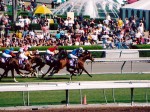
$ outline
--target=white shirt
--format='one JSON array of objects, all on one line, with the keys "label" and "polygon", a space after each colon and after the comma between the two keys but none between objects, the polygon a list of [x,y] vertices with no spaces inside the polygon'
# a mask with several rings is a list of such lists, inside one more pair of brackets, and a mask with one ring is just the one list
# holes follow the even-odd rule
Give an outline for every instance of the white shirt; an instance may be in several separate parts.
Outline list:
[{"label": "white shirt", "polygon": [[139,32],[138,31],[135,35],[136,38],[141,38],[139,37],[143,35]]},{"label": "white shirt", "polygon": [[35,37],[35,34],[32,30],[31,32],[30,30],[29,35]]},{"label": "white shirt", "polygon": [[32,23],[37,23],[37,19],[36,18],[32,20]]},{"label": "white shirt", "polygon": [[108,35],[104,35],[100,38],[105,39],[109,38],[109,36]]},{"label": "white shirt", "polygon": [[97,35],[91,35],[93,40],[98,40],[97,37]]},{"label": "white shirt", "polygon": [[28,25],[32,22],[29,20],[31,19],[27,18],[25,20],[24,18],[24,23]]},{"label": "white shirt", "polygon": [[91,43],[89,42],[85,42],[84,45],[91,45]]},{"label": "white shirt", "polygon": [[68,26],[68,20],[65,20],[64,22],[65,26]]},{"label": "white shirt", "polygon": [[72,27],[74,23],[74,21],[70,20],[68,22],[68,26],[71,26]]},{"label": "white shirt", "polygon": [[143,27],[141,26],[139,26],[138,29],[138,31],[142,34],[144,31]]}]

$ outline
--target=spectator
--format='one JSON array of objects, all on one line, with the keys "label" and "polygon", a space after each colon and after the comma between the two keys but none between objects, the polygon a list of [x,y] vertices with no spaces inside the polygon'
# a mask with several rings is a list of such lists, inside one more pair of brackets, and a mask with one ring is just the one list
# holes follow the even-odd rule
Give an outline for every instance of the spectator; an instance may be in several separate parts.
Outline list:
[{"label": "spectator", "polygon": [[118,29],[121,29],[122,28],[124,24],[121,18],[119,18],[117,22],[118,22]]}]

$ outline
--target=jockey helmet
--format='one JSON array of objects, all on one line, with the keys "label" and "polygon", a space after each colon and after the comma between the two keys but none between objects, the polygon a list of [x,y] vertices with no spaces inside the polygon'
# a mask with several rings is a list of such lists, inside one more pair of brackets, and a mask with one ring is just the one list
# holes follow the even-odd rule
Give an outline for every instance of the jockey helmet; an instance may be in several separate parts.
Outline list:
[{"label": "jockey helmet", "polygon": [[78,48],[83,51],[83,48],[82,47]]},{"label": "jockey helmet", "polygon": [[28,46],[25,46],[24,49],[24,51],[27,51],[28,50]]},{"label": "jockey helmet", "polygon": [[23,49],[21,48],[20,47],[19,52],[23,53]]}]

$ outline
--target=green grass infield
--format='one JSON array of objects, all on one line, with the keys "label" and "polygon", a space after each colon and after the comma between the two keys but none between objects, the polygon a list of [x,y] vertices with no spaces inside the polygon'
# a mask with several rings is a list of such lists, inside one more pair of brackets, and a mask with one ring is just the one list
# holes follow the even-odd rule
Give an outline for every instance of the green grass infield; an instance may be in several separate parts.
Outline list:
[{"label": "green grass infield", "polygon": [[[131,100],[130,89],[105,89],[105,91],[102,89],[95,89],[93,90],[82,90],[82,96],[86,95],[87,103],[90,104],[105,104],[106,102],[105,97],[103,93],[105,92],[106,93],[107,103],[130,103]],[[40,91],[30,92],[30,105],[34,106],[37,105],[58,105],[65,104],[65,91],[61,90],[63,91]],[[108,81],[127,80],[150,80],[150,74],[99,74],[93,75],[92,79],[88,76],[84,74],[80,76],[74,76],[72,80],[73,81]],[[22,101],[23,92],[1,92],[0,95],[0,107],[17,106],[23,106],[24,104],[23,99]],[[57,75],[50,78],[51,77],[45,77],[44,79],[38,78],[23,78],[18,76],[16,79],[20,82],[24,83],[31,82],[68,82],[70,77],[68,76],[70,75],[65,75],[59,76],[61,75]],[[134,102],[143,103],[149,102],[150,100],[150,89],[148,88],[145,88],[141,89],[134,89]],[[81,104],[80,97],[80,90],[69,90],[69,104]],[[1,80],[0,84],[5,83],[14,83],[12,78],[8,77]],[[27,93],[25,91],[25,97],[27,97]],[[113,98],[113,97],[115,96],[115,102]],[[147,93],[147,97],[146,99],[146,95]],[[111,93],[115,92],[114,93],[114,94]]]}]

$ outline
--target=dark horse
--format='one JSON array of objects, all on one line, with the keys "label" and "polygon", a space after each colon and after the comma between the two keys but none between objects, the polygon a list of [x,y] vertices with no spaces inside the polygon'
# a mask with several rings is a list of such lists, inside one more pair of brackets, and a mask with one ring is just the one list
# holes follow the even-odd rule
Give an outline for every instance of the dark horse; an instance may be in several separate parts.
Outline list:
[{"label": "dark horse", "polygon": [[52,73],[51,71],[50,76],[53,76],[54,74],[59,72],[59,70],[63,69],[65,66],[67,69],[67,70],[71,75],[70,80],[71,80],[73,75],[74,76],[77,74],[81,75],[83,71],[89,75],[91,77],[92,77],[85,68],[84,65],[85,61],[89,59],[89,60],[94,61],[94,58],[93,58],[91,53],[87,50],[84,50],[86,51],[82,53],[82,55],[78,58],[77,62],[77,66],[75,68],[71,66],[69,61],[68,57],[64,58],[65,59],[60,59],[59,62],[59,64],[55,65],[53,68]]},{"label": "dark horse", "polygon": [[54,56],[52,61],[46,61],[46,64],[50,66],[49,67],[48,71],[44,74],[43,74],[41,78],[44,78],[45,75],[49,73],[51,69],[54,69],[52,68],[59,66],[57,65],[61,66],[65,66],[64,67],[67,65],[63,65],[61,62],[62,60],[66,60],[68,56],[68,54],[66,50],[62,48],[59,48],[59,52],[56,54]]}]

